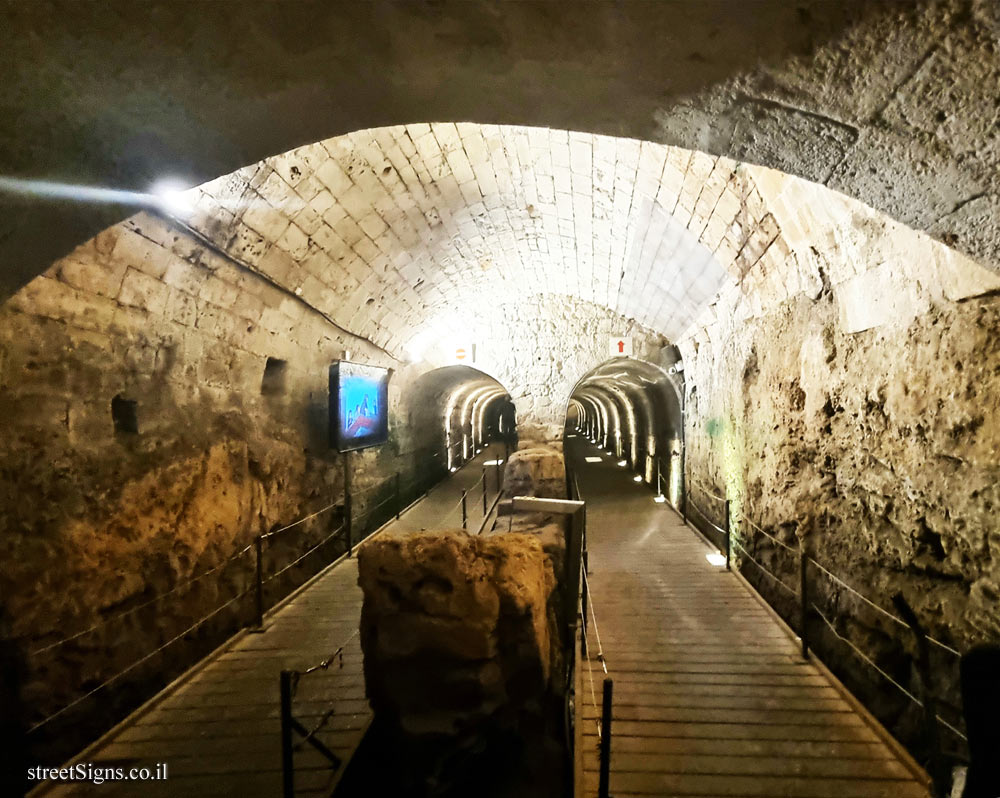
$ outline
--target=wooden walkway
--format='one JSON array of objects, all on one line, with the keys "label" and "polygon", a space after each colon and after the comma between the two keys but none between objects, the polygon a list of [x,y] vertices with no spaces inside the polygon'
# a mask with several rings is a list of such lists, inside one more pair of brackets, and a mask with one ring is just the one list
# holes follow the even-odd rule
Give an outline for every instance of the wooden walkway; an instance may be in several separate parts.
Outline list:
[{"label": "wooden walkway", "polygon": [[[613,796],[755,796],[777,798],[928,798],[927,790],[815,665],[803,661],[792,638],[733,575],[706,562],[707,546],[667,506],[654,503],[649,487],[638,484],[608,456],[591,465],[582,458],[601,453],[581,436],[567,441],[567,454],[574,466],[587,507],[592,599],[609,674],[614,681],[612,753],[610,791]],[[590,798],[598,792],[598,719],[604,673],[595,658],[583,665],[577,702],[582,732],[583,796]],[[596,657],[596,638],[591,629],[591,656]]]},{"label": "wooden walkway", "polygon": [[[364,688],[358,630],[362,600],[355,559],[344,559],[315,578],[310,585],[267,616],[264,633],[242,633],[73,761],[101,767],[150,767],[166,762],[169,776],[163,781],[86,783],[76,782],[41,784],[31,795],[58,796],[175,796],[273,798],[281,795],[279,674],[282,669],[303,670],[322,661],[346,641],[342,668],[335,664],[302,678],[294,702],[294,714],[306,728],[313,728],[330,708],[335,710],[317,737],[345,760],[358,745],[371,719]],[[406,531],[438,527],[447,515],[448,526],[461,526],[461,514],[454,511],[462,490],[475,484],[482,474],[481,463],[504,449],[496,443],[438,486],[385,529]],[[308,745],[295,754],[297,796],[328,795],[340,772],[332,772],[326,760]],[[470,527],[475,528],[483,518],[481,492],[468,496]],[[495,495],[495,471],[489,468],[489,499]]]}]

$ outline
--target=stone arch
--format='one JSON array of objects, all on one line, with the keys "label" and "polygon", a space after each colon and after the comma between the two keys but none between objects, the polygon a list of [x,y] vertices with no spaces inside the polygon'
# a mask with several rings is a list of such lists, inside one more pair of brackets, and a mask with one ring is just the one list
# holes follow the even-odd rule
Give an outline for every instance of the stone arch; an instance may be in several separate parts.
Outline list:
[{"label": "stone arch", "polygon": [[[549,3],[516,3],[489,10],[460,2],[435,5],[392,3],[246,9],[238,21],[220,8],[200,8],[195,15],[182,5],[163,2],[96,17],[82,7],[21,4],[8,13],[6,49],[14,78],[6,83],[3,105],[18,122],[3,133],[4,173],[23,177],[72,173],[80,183],[144,191],[157,176],[180,175],[195,184],[299,145],[360,129],[424,118],[473,120],[573,129],[669,143],[783,170],[830,186],[994,265],[1000,261],[995,224],[998,202],[997,141],[988,127],[1000,68],[996,58],[996,22],[985,3],[808,3],[802,10],[781,0],[763,0],[747,7],[710,2],[691,7],[658,2],[594,5],[565,25]],[[3,278],[7,296],[60,255],[122,216],[117,208],[13,200],[13,223],[0,239],[0,258],[13,267]],[[64,92],[53,92],[72,68],[90,76]],[[115,148],[87,144],[100,138],[117,142]],[[441,89],[440,74],[449,74],[447,91]]]},{"label": "stone arch", "polygon": [[680,380],[677,360],[666,368],[644,361],[628,358],[613,358],[592,369],[578,381],[567,403],[567,411],[572,402],[598,401],[598,397],[606,397],[605,402],[617,401],[623,408],[616,425],[617,433],[629,437],[626,462],[648,481],[655,479],[657,458],[670,457],[671,442],[683,438],[683,422],[680,398]]},{"label": "stone arch", "polygon": [[413,429],[424,430],[423,434],[432,438],[437,448],[446,453],[444,464],[448,469],[453,469],[473,456],[485,441],[482,414],[495,399],[507,395],[507,389],[490,375],[469,366],[457,365],[428,370],[415,379],[404,400],[408,425]]}]

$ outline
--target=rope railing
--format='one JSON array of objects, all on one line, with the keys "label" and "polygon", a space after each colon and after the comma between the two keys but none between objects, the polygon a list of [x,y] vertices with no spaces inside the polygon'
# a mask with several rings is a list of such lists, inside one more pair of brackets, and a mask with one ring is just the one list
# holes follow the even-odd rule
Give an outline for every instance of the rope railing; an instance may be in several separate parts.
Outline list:
[{"label": "rope railing", "polygon": [[[264,588],[348,531],[348,524],[343,523],[265,578],[263,571],[263,552],[290,530],[304,525],[344,504],[344,500],[337,500],[299,519],[255,536],[253,541],[241,547],[215,565],[170,587],[136,605],[100,619],[86,627],[29,652],[30,657],[39,657],[97,632],[104,628],[127,619],[223,570],[244,558],[252,549],[256,549],[256,568],[243,568],[243,572],[249,579],[237,593],[166,641],[29,727],[28,734],[38,732],[103,690],[115,684],[165,650],[218,616],[225,610],[252,594],[256,595],[256,623],[249,623],[251,627],[262,628],[264,607]],[[404,500],[415,488],[422,487],[425,493],[430,479],[417,473],[403,484],[397,473],[365,489],[364,493],[383,488],[395,481],[395,489],[389,496],[351,519],[356,528],[362,528],[390,503],[395,502],[395,512],[397,516],[409,501]],[[440,457],[440,451],[431,454]]]},{"label": "rope railing", "polygon": [[[936,746],[937,737],[933,730],[933,722],[937,722],[963,742],[968,741],[962,730],[935,711],[927,711],[937,703],[933,701],[925,707],[912,692],[893,679],[853,642],[835,629],[829,619],[809,597],[808,570],[812,567],[860,602],[891,622],[915,635],[918,650],[923,643],[945,652],[957,662],[962,655],[956,648],[925,633],[914,615],[909,622],[875,602],[806,553],[801,543],[797,546],[781,540],[752,519],[747,512],[741,513],[738,522],[745,522],[751,541],[755,535],[760,535],[780,550],[796,557],[801,589],[795,590],[750,552],[730,517],[730,500],[714,492],[698,479],[685,479],[682,474],[680,506],[670,505],[687,523],[689,507],[693,507],[701,527],[720,533],[725,537],[726,567],[730,568],[730,553],[732,549],[740,554],[740,564],[749,561],[767,580],[772,581],[799,604],[800,616],[798,626],[804,657],[809,649],[808,624],[808,610],[816,612],[838,640],[848,644],[861,661],[899,688],[905,696],[924,710],[926,721],[931,758],[936,773],[940,773],[941,749]],[[721,527],[689,494],[693,489],[725,504],[725,526]],[[930,660],[925,652],[915,663],[925,691],[930,690]],[[662,466],[658,458],[656,464],[656,489],[661,496],[664,483],[669,490],[669,480],[662,477]],[[902,599],[898,595],[893,602]]]},{"label": "rope railing", "polygon": [[131,672],[174,643],[192,632],[217,615],[233,603],[252,592],[248,589],[241,592],[164,643],[92,689],[28,728],[27,733],[33,734],[54,720],[63,715],[100,691],[117,681],[122,677]]},{"label": "rope railing", "polygon": [[[595,713],[595,720],[599,740],[601,736],[600,722],[596,720],[598,712],[598,705],[592,667],[588,666],[587,670],[591,699],[591,703]],[[589,650],[589,639],[588,624],[583,624],[581,631],[582,637],[582,647],[585,652]],[[597,630],[597,624],[593,609],[593,600],[586,601],[589,606],[592,619],[590,623],[595,631],[595,635],[599,641],[599,634]],[[603,653],[602,644],[598,642],[598,660],[607,676],[607,665]],[[584,573],[584,594],[590,597],[590,590]],[[587,610],[581,597],[581,612],[586,615]],[[587,655],[588,663],[590,658]]]},{"label": "rope railing", "polygon": [[300,555],[294,560],[267,577],[264,581],[264,584],[269,583],[300,563],[304,559],[320,548],[345,532],[346,526],[342,524],[329,535],[325,538],[312,546]]},{"label": "rope railing", "polygon": [[848,638],[841,635],[833,624],[815,603],[811,603],[812,608],[826,625],[834,636],[846,644],[850,648],[865,662],[913,702],[919,706],[923,706],[922,702],[889,674],[883,670],[870,658]]},{"label": "rope railing", "polygon": [[[872,601],[855,588],[833,573],[812,557],[808,557],[808,561],[819,569],[825,575],[885,617],[904,628],[909,629],[910,625],[906,621]],[[749,515],[743,514],[742,519],[757,532],[781,548],[798,556],[801,550],[782,541],[769,533],[751,519]],[[706,523],[722,534],[726,534],[726,530],[716,524],[711,520],[697,503],[689,499],[689,505],[695,508]],[[927,634],[926,639],[935,646],[955,656],[962,656],[959,651]],[[732,545],[737,546],[750,558],[750,553],[732,537]],[[752,562],[762,568],[758,562],[751,557]]]},{"label": "rope railing", "polygon": [[459,499],[457,503],[448,510],[446,512],[441,518],[439,525],[444,526],[450,517],[457,512],[461,510],[466,503],[466,497],[464,494]]},{"label": "rope railing", "polygon": [[726,534],[726,530],[714,523],[700,507],[697,503],[689,499],[689,505],[697,510],[702,519],[717,531],[724,535]]},{"label": "rope railing", "polygon": [[497,491],[495,496],[486,512],[484,512],[483,518],[476,532],[477,535],[482,535],[488,522],[496,509],[503,494],[502,495],[502,489]]},{"label": "rope railing", "polygon": [[282,527],[273,530],[260,536],[263,540],[275,536],[309,521],[327,512],[343,502],[333,502],[325,507],[303,518]]},{"label": "rope railing", "polygon": [[[487,505],[486,500],[489,482],[487,472],[485,467],[479,479],[463,490],[457,502],[446,511],[440,518],[439,525],[443,526],[447,524],[453,515],[460,513],[462,528],[468,531],[468,522],[470,515],[468,503],[470,494],[474,493],[478,490],[482,492],[483,500],[482,522],[476,534],[481,534],[486,522],[498,503],[503,488],[499,486],[492,505]],[[473,503],[478,507],[479,501]]]},{"label": "rope railing", "polygon": [[755,558],[739,543],[738,539],[734,538],[731,541],[733,546],[741,551],[743,555],[761,571],[764,575],[768,577],[794,597],[800,597],[799,592],[785,584],[782,580],[770,571]]},{"label": "rope railing", "polygon": [[37,656],[76,640],[100,629],[115,621],[119,621],[138,612],[179,591],[221,570],[228,565],[241,557],[255,546],[252,542],[216,565],[204,571],[177,584],[171,588],[150,598],[142,603],[102,619],[93,625],[40,648],[30,652],[30,656]]},{"label": "rope railing", "polygon": [[[924,704],[921,700],[880,667],[852,641],[838,632],[835,626],[815,603],[811,603],[812,608],[836,638],[845,644],[861,659],[908,698],[912,702],[923,709]],[[935,719],[966,743],[967,739],[965,734],[939,715]]]},{"label": "rope railing", "polygon": [[[909,621],[879,605],[805,552],[801,544],[797,548],[781,540],[766,530],[746,513],[740,514],[747,530],[767,540],[780,550],[796,557],[801,586],[798,592],[787,585],[784,580],[749,552],[731,522],[729,510],[730,502],[710,492],[693,480],[692,485],[704,493],[726,502],[726,525],[723,529],[711,519],[697,502],[685,496],[684,508],[693,507],[703,524],[723,534],[725,538],[728,569],[730,547],[739,553],[741,563],[748,561],[768,580],[775,583],[800,605],[799,633],[804,657],[810,646],[808,632],[808,611],[814,612],[837,641],[847,646],[859,660],[892,685],[906,698],[923,711],[931,764],[931,771],[939,790],[947,769],[935,729],[935,723],[946,729],[963,743],[967,743],[967,736],[961,729],[939,714],[929,686],[931,677],[926,645],[931,645],[953,657],[960,658],[962,654],[952,646],[926,634],[902,597],[898,595],[893,600],[910,615]],[[916,662],[924,694],[930,696],[925,703],[877,663],[847,636],[839,631],[823,609],[809,597],[808,570],[810,566],[851,596],[895,625],[914,634],[918,650],[925,651]],[[686,509],[680,513],[686,516]]]},{"label": "rope railing", "polygon": [[722,496],[713,492],[706,487],[705,484],[698,480],[692,480],[691,484],[697,487],[707,496],[716,500],[723,502],[727,501],[726,497]]},{"label": "rope railing", "polygon": [[[925,705],[921,700],[877,664],[851,640],[840,633],[835,626],[816,603],[810,601],[809,605],[834,636],[849,647],[860,659],[896,688],[907,698],[922,709]],[[817,567],[821,572],[883,616],[907,630],[911,629],[910,624],[872,601],[819,563],[810,556],[807,561]],[[801,599],[801,593],[792,588],[750,554],[737,538],[731,538],[731,544],[763,574],[794,597]],[[752,527],[767,538],[789,552],[798,553],[795,549],[774,537],[748,518],[744,518]],[[936,713],[935,720],[963,741],[967,743],[967,735]],[[957,650],[928,635],[924,635],[927,641],[956,656],[961,656]],[[689,503],[704,517],[704,512],[693,502]]]},{"label": "rope railing", "polygon": [[599,712],[597,702],[593,668],[589,664],[587,623],[582,624],[581,645],[581,653],[588,658],[588,678],[592,705],[594,709],[597,734],[599,762],[598,798],[609,798],[612,727],[613,681],[611,676],[601,640],[594,601],[585,564],[581,561],[582,583],[580,608],[585,620],[588,603],[597,647],[597,659],[603,671],[602,698]]},{"label": "rope railing", "polygon": [[[328,669],[336,662],[341,670],[344,666],[344,651],[354,638],[359,635],[359,630],[355,630],[342,644],[323,660],[303,670],[281,670],[279,677],[281,747],[282,755],[282,798],[295,798],[294,753],[308,744],[326,758],[333,770],[339,770],[344,761],[317,737],[337,710],[332,706],[324,711],[312,728],[306,728],[293,714],[293,703],[301,681],[310,675]],[[296,743],[293,733],[300,738]]]},{"label": "rope railing", "polygon": [[792,553],[798,553],[798,549],[787,544],[767,532],[753,521],[749,516],[744,516],[743,519],[755,530],[770,540],[777,545]]},{"label": "rope railing", "polygon": [[[859,598],[866,604],[885,617],[904,628],[911,628],[907,622],[870,600],[859,591],[831,572],[810,556],[809,561],[829,578],[851,593]],[[961,653],[952,647],[936,639],[930,635],[926,635],[927,641],[957,657],[961,657]]]}]

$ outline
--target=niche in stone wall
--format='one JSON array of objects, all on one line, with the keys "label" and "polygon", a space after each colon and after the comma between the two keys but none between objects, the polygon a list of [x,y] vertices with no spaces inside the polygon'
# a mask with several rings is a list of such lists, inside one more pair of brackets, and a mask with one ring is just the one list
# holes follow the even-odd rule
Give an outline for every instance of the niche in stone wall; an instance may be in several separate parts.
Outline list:
[{"label": "niche in stone wall", "polygon": [[111,412],[116,436],[138,435],[137,401],[124,398],[120,395],[116,395],[111,401]]},{"label": "niche in stone wall", "polygon": [[265,396],[277,396],[285,393],[286,385],[287,363],[285,360],[269,357],[266,361],[261,384],[261,394]]}]

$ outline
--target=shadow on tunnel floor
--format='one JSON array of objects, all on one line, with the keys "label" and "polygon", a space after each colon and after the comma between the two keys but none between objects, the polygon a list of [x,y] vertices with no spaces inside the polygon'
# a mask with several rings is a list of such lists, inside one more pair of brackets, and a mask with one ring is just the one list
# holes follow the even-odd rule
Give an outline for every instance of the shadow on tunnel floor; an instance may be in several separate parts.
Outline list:
[{"label": "shadow on tunnel floor", "polygon": [[570,798],[572,792],[567,755],[557,711],[547,721],[495,730],[488,734],[479,736],[474,744],[459,750],[447,751],[431,742],[427,747],[405,746],[389,724],[374,721],[347,766],[343,776],[333,794],[334,798],[369,798],[374,795],[391,795],[400,798],[468,798],[471,794],[481,798]]}]

